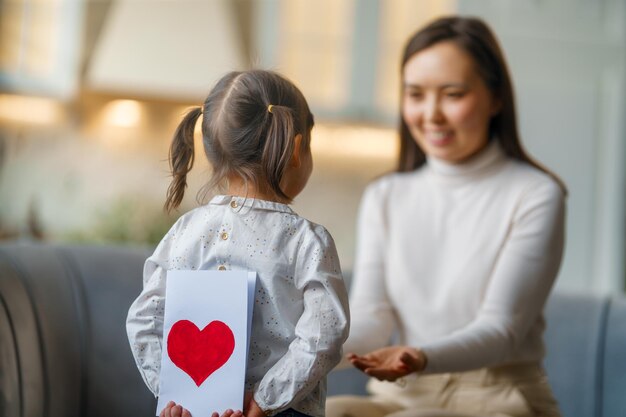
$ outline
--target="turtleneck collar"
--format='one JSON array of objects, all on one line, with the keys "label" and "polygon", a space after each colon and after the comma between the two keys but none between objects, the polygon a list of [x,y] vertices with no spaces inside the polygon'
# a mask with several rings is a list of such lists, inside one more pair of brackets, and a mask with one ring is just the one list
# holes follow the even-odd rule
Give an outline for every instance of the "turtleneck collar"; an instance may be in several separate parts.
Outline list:
[{"label": "turtleneck collar", "polygon": [[453,183],[464,183],[480,176],[498,165],[506,159],[505,154],[496,140],[492,140],[485,148],[468,160],[460,163],[453,163],[440,159],[431,156],[427,156],[427,165],[432,175],[443,181]]}]

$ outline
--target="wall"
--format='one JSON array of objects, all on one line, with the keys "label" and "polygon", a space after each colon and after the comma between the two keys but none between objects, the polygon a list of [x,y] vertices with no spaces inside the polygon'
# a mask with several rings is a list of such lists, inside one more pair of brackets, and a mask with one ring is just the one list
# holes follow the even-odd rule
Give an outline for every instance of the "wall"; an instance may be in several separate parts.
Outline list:
[{"label": "wall", "polygon": [[[314,133],[315,170],[310,185],[293,206],[298,212],[328,226],[337,241],[345,269],[351,267],[354,248],[354,219],[364,184],[393,166],[398,97],[399,55],[406,38],[429,19],[455,10],[484,17],[502,41],[515,81],[521,131],[526,146],[534,156],[561,176],[569,186],[567,247],[559,287],[604,292],[624,290],[625,229],[625,103],[626,0],[552,0],[517,2],[512,0],[416,1],[351,0],[310,2],[306,0],[180,2],[135,0],[123,0],[87,6],[83,72],[77,75],[73,65],[64,80],[81,81],[71,99],[46,105],[32,100],[19,106],[0,95],[0,212],[0,227],[21,235],[37,224],[53,239],[141,239],[158,234],[170,220],[158,214],[167,183],[167,143],[184,108],[198,104],[218,74],[237,66],[253,64],[282,71],[302,87],[312,106],[319,128]],[[195,193],[209,173],[201,162],[193,172],[185,208],[193,206]],[[358,154],[364,137],[372,137],[371,153]],[[118,100],[137,100],[125,104],[122,119],[114,115]],[[205,15],[220,16],[219,25],[202,25]],[[0,19],[0,33],[13,33],[14,25]],[[66,16],[80,37],[75,21],[81,9]],[[135,223],[144,224],[146,230],[132,232]]]},{"label": "wall", "polygon": [[509,61],[516,88],[521,134],[529,151],[563,178],[569,188],[566,253],[558,285],[565,288],[606,292],[623,290],[626,274],[624,267],[626,227],[625,223],[626,195],[625,167],[626,163],[626,131],[624,122],[626,89],[626,3],[622,0],[585,1],[557,0],[526,2],[511,0],[477,1],[459,1],[459,12],[483,17],[492,25],[500,38]]}]

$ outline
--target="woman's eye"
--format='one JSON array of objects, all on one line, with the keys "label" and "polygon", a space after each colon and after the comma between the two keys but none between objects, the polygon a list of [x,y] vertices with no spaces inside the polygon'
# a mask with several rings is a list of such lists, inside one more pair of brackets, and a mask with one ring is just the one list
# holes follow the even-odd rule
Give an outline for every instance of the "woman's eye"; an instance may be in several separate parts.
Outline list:
[{"label": "woman's eye", "polygon": [[452,98],[460,98],[464,96],[464,92],[460,91],[452,91],[446,93],[446,96]]},{"label": "woman's eye", "polygon": [[421,92],[417,91],[408,91],[407,94],[408,97],[415,100],[421,99],[423,96],[423,94]]}]

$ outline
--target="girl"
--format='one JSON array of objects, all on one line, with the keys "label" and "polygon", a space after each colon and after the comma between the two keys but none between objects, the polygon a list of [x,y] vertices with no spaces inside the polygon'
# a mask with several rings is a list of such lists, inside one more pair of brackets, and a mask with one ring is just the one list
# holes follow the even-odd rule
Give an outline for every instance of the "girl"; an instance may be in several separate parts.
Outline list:
[{"label": "girl", "polygon": [[[402,63],[402,87],[399,172],[384,177],[369,186],[363,198],[360,212],[358,245],[351,296],[352,329],[344,349],[355,353],[347,357],[355,367],[380,380],[401,381],[397,385],[371,380],[368,387],[372,397],[339,397],[328,399],[328,417],[535,416],[556,417],[560,414],[542,367],[544,318],[543,308],[558,272],[563,250],[566,189],[559,178],[535,162],[524,152],[517,130],[513,90],[504,57],[491,30],[479,19],[462,17],[439,18],[416,33],[407,43]],[[399,336],[398,345],[386,346],[395,327]]]},{"label": "girl", "polygon": [[[349,321],[347,296],[333,239],[325,228],[299,216],[287,205],[303,190],[312,171],[310,142],[313,117],[301,92],[290,82],[274,72],[254,70],[229,73],[216,84],[201,107],[188,112],[176,130],[170,150],[170,162],[173,175],[165,205],[167,211],[176,208],[183,198],[187,175],[194,162],[194,126],[201,115],[204,149],[214,172],[208,188],[222,190],[224,194],[213,197],[209,203],[185,214],[177,221],[145,263],[143,291],[130,308],[127,321],[128,338],[138,367],[149,389],[158,397],[166,275],[167,270],[248,270],[257,272],[258,278],[246,375],[246,398],[243,411],[249,417],[269,415],[286,416],[324,416],[326,374],[340,361],[341,347],[347,336]],[[170,402],[161,415],[181,415],[182,407]]]}]

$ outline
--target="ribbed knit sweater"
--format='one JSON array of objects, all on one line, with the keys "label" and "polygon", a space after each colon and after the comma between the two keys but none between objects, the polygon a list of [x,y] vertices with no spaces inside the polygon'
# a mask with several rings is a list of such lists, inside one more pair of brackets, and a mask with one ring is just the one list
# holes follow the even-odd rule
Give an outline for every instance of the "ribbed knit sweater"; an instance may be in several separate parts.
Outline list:
[{"label": "ribbed knit sweater", "polygon": [[549,175],[527,164],[507,157],[497,143],[493,142],[466,163],[452,164],[430,157],[424,166],[413,172],[390,174],[372,183],[365,191],[359,213],[357,250],[350,304],[352,319],[350,336],[343,351],[362,353],[387,345],[395,328],[399,335],[399,343],[421,348],[428,357],[427,373],[454,372],[510,363],[537,362],[543,358],[544,305],[559,270],[564,244],[565,193]]}]

